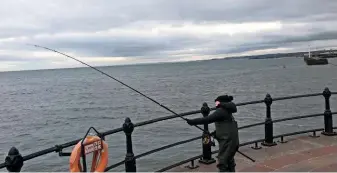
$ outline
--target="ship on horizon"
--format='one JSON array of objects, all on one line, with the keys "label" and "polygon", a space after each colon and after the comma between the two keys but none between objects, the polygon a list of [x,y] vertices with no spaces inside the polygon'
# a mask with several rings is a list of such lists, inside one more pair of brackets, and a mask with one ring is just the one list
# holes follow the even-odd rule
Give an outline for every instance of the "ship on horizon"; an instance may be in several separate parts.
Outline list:
[{"label": "ship on horizon", "polygon": [[307,65],[326,65],[328,64],[328,60],[326,58],[322,58],[318,55],[315,55],[311,56],[310,47],[309,48],[308,54],[304,54],[304,61],[305,61]]}]

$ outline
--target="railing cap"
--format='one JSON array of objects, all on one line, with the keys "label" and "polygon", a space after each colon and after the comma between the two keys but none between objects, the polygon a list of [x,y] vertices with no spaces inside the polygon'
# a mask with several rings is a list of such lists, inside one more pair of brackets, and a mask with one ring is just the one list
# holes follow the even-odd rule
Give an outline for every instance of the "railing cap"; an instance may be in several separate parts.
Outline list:
[{"label": "railing cap", "polygon": [[5,159],[5,161],[6,167],[9,172],[20,172],[21,169],[23,165],[23,158],[19,152],[19,150],[17,148],[13,147],[9,150],[8,155]]},{"label": "railing cap", "polygon": [[123,130],[125,134],[129,135],[133,132],[134,128],[134,124],[132,123],[130,118],[128,116],[125,120],[125,122],[123,124]]},{"label": "railing cap", "polygon": [[272,99],[270,94],[268,94],[270,93],[266,94],[266,96],[264,100],[265,104],[268,106],[270,106],[272,103],[273,99]]},{"label": "railing cap", "polygon": [[201,108],[201,113],[202,113],[204,117],[208,116],[210,112],[210,108],[209,108],[207,103],[205,102],[204,102]]},{"label": "railing cap", "polygon": [[326,98],[329,98],[331,95],[332,94],[328,87],[326,87],[323,92],[323,96]]}]

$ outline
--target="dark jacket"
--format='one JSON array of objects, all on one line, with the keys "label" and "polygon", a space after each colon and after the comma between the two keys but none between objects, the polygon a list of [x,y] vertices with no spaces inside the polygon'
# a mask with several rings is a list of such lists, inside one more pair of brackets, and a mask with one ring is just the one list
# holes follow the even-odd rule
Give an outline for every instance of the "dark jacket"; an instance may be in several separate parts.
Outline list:
[{"label": "dark jacket", "polygon": [[234,119],[232,115],[232,113],[236,113],[237,111],[236,105],[232,102],[228,102],[224,103],[221,103],[220,105],[213,113],[206,117],[198,118],[189,120],[189,122],[193,125],[206,124],[204,123],[210,124],[210,123],[226,121],[226,122],[230,121],[234,121]]},{"label": "dark jacket", "polygon": [[192,125],[194,125],[215,123],[215,136],[214,136],[218,141],[221,140],[230,140],[236,144],[239,145],[238,127],[237,123],[232,115],[232,113],[236,113],[237,109],[235,103],[231,102],[224,102],[226,103],[221,103],[218,107],[213,113],[206,117],[199,118],[188,120],[189,122],[188,123]]}]

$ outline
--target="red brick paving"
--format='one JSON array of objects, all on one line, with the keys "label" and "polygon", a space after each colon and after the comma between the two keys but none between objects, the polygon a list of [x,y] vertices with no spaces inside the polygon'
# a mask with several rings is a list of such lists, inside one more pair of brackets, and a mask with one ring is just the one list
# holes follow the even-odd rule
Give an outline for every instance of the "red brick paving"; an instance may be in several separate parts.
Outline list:
[{"label": "red brick paving", "polygon": [[271,168],[278,169],[283,167],[287,165],[293,164],[297,162],[299,162],[310,159],[311,157],[307,155],[297,154],[288,154],[290,155],[281,156],[273,159],[267,160],[261,163],[262,165],[266,165]]},{"label": "red brick paving", "polygon": [[247,168],[239,170],[239,172],[270,172],[275,170],[275,169],[267,167],[268,166],[262,165],[254,165],[254,166]]},{"label": "red brick paving", "polygon": [[336,145],[330,146],[325,146],[321,148],[314,149],[306,151],[300,152],[300,154],[308,155],[312,157],[317,157],[333,153],[336,153],[337,151],[337,146],[336,148],[337,143]]},{"label": "red brick paving", "polygon": [[[258,162],[253,163],[243,157],[237,153],[235,157],[237,164],[236,171],[239,172],[310,172],[337,172],[337,136],[325,136],[320,134],[320,138],[312,138],[305,135],[297,137],[294,137],[286,143],[278,143],[278,145],[270,147],[264,147],[259,150],[254,150],[249,147],[251,146],[240,147],[240,151],[256,159]],[[201,164],[196,161],[194,162],[200,167],[196,169],[192,169],[185,168],[186,164],[168,171],[169,172],[217,172],[216,164],[206,165]]]},{"label": "red brick paving", "polygon": [[[326,155],[314,158],[300,162],[299,162],[295,164],[289,165],[275,171],[287,172],[296,170],[298,172],[302,171],[303,172],[317,172],[318,169],[324,170],[331,165],[335,164],[337,159],[337,155],[335,154],[328,154],[330,155]],[[321,170],[320,172],[322,172]],[[326,172],[325,170],[324,172]]]},{"label": "red brick paving", "polygon": [[334,164],[331,164],[327,166],[318,168],[311,171],[312,172],[336,172],[337,170],[337,163],[332,163]]}]

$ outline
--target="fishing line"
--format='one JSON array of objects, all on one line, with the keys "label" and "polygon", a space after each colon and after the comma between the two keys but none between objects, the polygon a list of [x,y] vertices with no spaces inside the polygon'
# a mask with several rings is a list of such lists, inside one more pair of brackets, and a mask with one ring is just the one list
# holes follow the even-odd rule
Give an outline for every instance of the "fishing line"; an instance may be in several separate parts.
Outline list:
[{"label": "fishing line", "polygon": [[[188,120],[165,106],[161,104],[153,99],[149,97],[137,90],[133,88],[119,80],[108,74],[90,65],[75,58],[64,53],[46,47],[33,44],[26,44],[29,45],[45,49],[52,51],[70,58],[83,64],[101,73],[127,87],[143,96],[148,99],[157,104],[163,108],[186,121]],[[254,162],[256,161],[243,153],[237,150],[237,152],[244,156],[250,160]],[[211,134],[203,129],[196,125],[193,125],[196,127],[205,133]]]},{"label": "fishing line", "polygon": [[[152,101],[165,109],[174,114],[177,116],[178,116],[186,121],[188,120],[165,106],[161,104],[153,99],[149,97],[137,90],[126,84],[110,75],[88,64],[75,58],[61,52],[45,47],[37,45],[31,44],[27,44],[33,46],[42,48],[58,53],[68,57],[81,63],[103,74],[125,86],[138,93],[148,99]],[[196,125],[193,126],[195,126],[199,129],[203,131],[204,131],[203,129]]]}]

